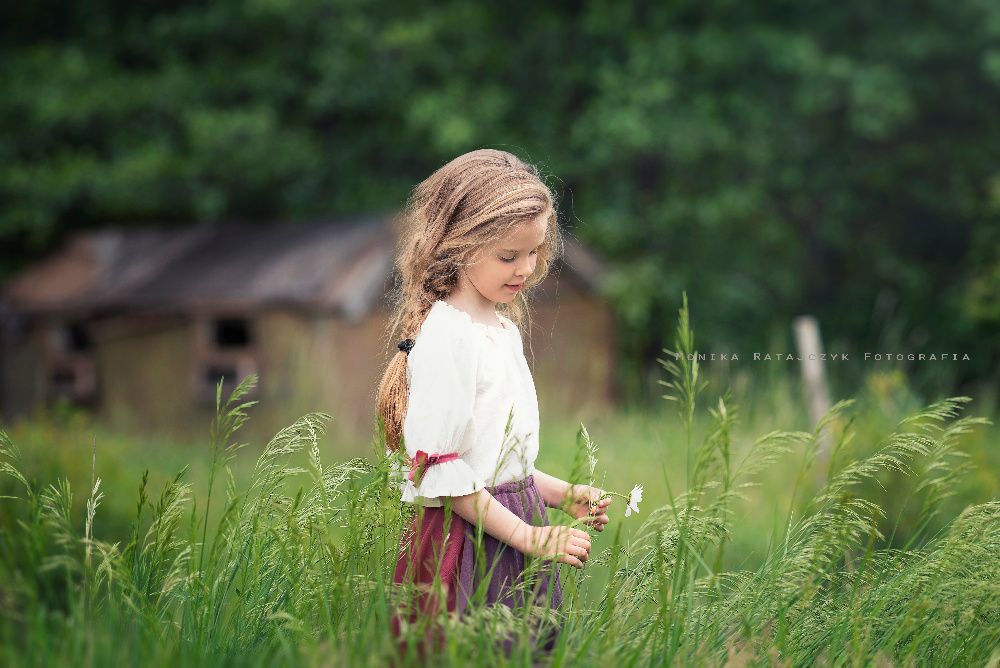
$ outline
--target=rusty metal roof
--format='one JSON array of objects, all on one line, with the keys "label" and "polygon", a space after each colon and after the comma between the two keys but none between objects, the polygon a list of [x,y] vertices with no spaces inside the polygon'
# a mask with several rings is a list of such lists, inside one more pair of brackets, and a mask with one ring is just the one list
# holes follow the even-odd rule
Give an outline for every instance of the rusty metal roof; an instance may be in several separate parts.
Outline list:
[{"label": "rusty metal roof", "polygon": [[[6,309],[21,314],[72,314],[77,317],[139,309],[191,310],[229,308],[256,308],[278,305],[294,305],[338,312],[353,320],[371,309],[388,289],[396,243],[387,218],[372,218],[343,222],[327,222],[259,224],[231,223],[212,226],[105,229],[73,236],[66,245],[8,282],[2,291]],[[567,238],[562,265],[588,289],[595,289],[604,272],[602,263],[578,243]]]}]

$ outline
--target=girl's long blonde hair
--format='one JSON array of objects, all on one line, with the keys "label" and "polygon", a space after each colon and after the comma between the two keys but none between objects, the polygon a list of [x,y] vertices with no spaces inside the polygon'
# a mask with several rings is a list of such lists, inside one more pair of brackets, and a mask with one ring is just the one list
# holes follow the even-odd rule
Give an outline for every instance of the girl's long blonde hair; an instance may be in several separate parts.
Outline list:
[{"label": "girl's long blonde hair", "polygon": [[[511,304],[499,304],[498,311],[520,326],[528,314],[528,293],[546,277],[551,263],[562,253],[562,240],[557,220],[555,197],[539,176],[537,168],[502,150],[480,149],[462,155],[447,163],[414,188],[405,206],[393,223],[399,232],[399,245],[395,263],[397,282],[391,298],[393,312],[388,329],[388,339],[394,347],[400,339],[415,338],[434,301],[447,297],[457,284],[461,268],[468,265],[479,250],[502,239],[517,225],[547,215],[546,239],[538,251],[535,269]],[[383,421],[387,448],[394,452],[400,448],[402,425],[408,402],[407,354],[397,350],[390,360],[378,387],[376,401],[377,416]]]}]

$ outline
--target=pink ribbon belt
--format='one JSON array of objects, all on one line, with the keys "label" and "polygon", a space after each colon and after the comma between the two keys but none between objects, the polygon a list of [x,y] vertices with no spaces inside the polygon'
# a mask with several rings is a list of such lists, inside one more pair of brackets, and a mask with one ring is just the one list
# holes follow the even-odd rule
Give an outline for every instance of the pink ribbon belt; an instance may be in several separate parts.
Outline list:
[{"label": "pink ribbon belt", "polygon": [[436,464],[448,462],[459,458],[459,454],[455,452],[439,454],[430,454],[418,449],[412,461],[410,471],[409,478],[416,485],[420,484],[428,467]]}]

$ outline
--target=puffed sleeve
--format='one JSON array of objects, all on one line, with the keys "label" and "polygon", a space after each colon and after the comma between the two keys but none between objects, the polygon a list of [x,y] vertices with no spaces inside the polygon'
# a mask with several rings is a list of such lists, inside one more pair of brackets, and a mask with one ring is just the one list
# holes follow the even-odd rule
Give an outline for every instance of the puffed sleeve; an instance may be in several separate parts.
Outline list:
[{"label": "puffed sleeve", "polygon": [[487,487],[485,483],[464,458],[475,443],[476,427],[473,409],[476,396],[478,349],[476,340],[449,329],[440,321],[432,322],[428,318],[408,355],[407,366],[409,389],[407,409],[402,428],[403,442],[407,455],[412,459],[420,449],[429,455],[456,452],[460,458],[428,466],[418,487],[408,479],[408,471],[403,481],[403,500],[430,506],[441,506],[441,497],[466,495]]}]

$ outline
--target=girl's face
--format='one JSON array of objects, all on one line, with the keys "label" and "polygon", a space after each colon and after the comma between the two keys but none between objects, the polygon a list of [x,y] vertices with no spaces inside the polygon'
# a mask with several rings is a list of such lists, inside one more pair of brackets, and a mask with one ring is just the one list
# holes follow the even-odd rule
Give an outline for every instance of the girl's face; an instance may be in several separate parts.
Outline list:
[{"label": "girl's face", "polygon": [[548,214],[544,214],[535,220],[518,225],[505,237],[493,245],[482,248],[474,258],[472,264],[465,269],[466,276],[476,290],[486,299],[495,303],[499,302],[506,303],[513,301],[525,281],[534,271],[537,259],[538,248],[545,241]]}]

